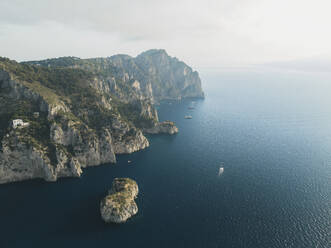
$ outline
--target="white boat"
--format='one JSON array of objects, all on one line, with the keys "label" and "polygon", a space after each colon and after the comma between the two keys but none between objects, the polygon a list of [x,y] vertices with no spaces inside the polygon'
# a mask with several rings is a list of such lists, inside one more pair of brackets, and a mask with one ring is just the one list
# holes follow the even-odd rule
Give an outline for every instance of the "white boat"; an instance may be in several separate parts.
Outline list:
[{"label": "white boat", "polygon": [[187,119],[192,119],[192,116],[188,115],[183,118]]},{"label": "white boat", "polygon": [[221,175],[224,171],[224,167],[220,167],[219,170],[218,176],[219,175]]},{"label": "white boat", "polygon": [[187,108],[191,110],[195,108],[195,102],[192,101],[189,106],[189,107]]},{"label": "white boat", "polygon": [[128,160],[128,163],[131,163],[133,161]]}]

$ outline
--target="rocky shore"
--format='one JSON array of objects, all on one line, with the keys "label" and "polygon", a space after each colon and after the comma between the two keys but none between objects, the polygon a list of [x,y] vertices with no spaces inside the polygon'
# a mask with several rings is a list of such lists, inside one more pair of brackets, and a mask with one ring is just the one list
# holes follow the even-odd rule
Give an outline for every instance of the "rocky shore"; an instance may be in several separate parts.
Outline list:
[{"label": "rocky shore", "polygon": [[[105,58],[83,59],[72,57],[67,57],[19,63],[9,59],[0,57],[0,184],[38,178],[48,181],[55,181],[61,177],[80,177],[84,168],[107,163],[116,163],[116,155],[132,153],[144,149],[150,145],[144,134],[175,134],[179,131],[174,122],[169,121],[159,122],[157,111],[154,104],[164,99],[179,99],[187,97],[203,97],[200,78],[189,66],[175,58],[171,57],[163,50],[151,50],[141,54],[135,58],[128,56],[119,55]],[[25,127],[13,128],[13,122],[18,123],[27,123]]]},{"label": "rocky shore", "polygon": [[161,122],[157,123],[154,127],[149,128],[145,128],[143,129],[144,133],[153,134],[168,134],[172,135],[178,133],[178,128],[176,127],[174,122],[168,121],[163,121],[165,122]]}]

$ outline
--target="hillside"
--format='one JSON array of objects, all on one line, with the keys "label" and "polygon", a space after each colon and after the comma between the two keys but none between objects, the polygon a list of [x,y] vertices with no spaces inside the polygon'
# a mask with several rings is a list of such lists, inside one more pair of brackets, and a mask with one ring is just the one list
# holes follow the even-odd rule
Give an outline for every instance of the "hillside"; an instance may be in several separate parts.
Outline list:
[{"label": "hillside", "polygon": [[[194,97],[187,91],[201,85],[198,75],[186,68],[185,63],[166,57],[162,51],[160,61],[154,61],[158,55],[150,55],[154,50],[133,58],[127,56],[128,60],[123,62],[124,55],[107,58],[83,59],[68,57],[39,61],[19,63],[5,58],[0,59],[0,183],[10,182],[36,178],[42,178],[48,181],[55,181],[59,177],[76,177],[81,175],[82,168],[116,162],[116,154],[130,153],[149,147],[149,142],[143,133],[164,133],[173,134],[178,131],[173,122],[159,122],[156,110],[153,103],[165,99],[178,99],[184,97]],[[28,126],[13,128],[12,120],[21,120]],[[141,56],[148,58],[152,59],[142,67]],[[168,61],[169,59],[175,68],[165,66],[162,60]],[[187,76],[178,76],[178,70],[185,72]],[[202,90],[194,96],[203,96]],[[169,71],[169,78],[165,77]]]},{"label": "hillside", "polygon": [[79,68],[97,73],[102,75],[109,80],[113,77],[115,77],[127,85],[130,85],[144,97],[151,99],[156,102],[159,102],[166,99],[199,98],[203,98],[204,94],[201,87],[201,81],[197,72],[184,63],[176,58],[169,56],[165,50],[152,49],[142,53],[136,57],[132,57],[127,55],[116,55],[105,58],[81,59],[74,57],[68,57],[38,61],[31,61],[25,63],[49,67],[59,66],[64,67]]}]

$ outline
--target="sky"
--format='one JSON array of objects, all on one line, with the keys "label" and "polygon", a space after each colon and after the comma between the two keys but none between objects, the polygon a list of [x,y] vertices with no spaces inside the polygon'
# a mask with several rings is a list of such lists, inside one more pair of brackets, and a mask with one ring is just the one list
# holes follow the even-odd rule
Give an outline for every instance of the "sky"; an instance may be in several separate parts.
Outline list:
[{"label": "sky", "polygon": [[75,56],[83,58],[96,57],[105,57],[120,53],[135,56],[145,50],[156,48],[166,49],[169,55],[177,57],[196,68],[208,67],[246,65],[320,57],[331,58],[331,0],[166,0],[55,0],[0,0],[0,56],[8,57],[19,61],[41,59],[64,56]]}]

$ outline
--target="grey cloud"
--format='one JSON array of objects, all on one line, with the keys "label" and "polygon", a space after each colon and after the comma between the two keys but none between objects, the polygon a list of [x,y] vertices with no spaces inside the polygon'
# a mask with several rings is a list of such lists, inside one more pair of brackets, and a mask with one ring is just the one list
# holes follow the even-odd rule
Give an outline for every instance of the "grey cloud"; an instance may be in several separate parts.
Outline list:
[{"label": "grey cloud", "polygon": [[[316,29],[314,33],[314,39],[308,40],[304,32],[313,25],[306,27],[300,21],[305,19],[309,9],[310,0],[166,0],[61,0],[53,1],[47,0],[0,0],[0,56],[7,56],[17,60],[28,59],[36,59],[46,57],[70,55],[85,57],[107,56],[116,53],[127,53],[135,55],[143,50],[151,48],[165,48],[172,54],[181,58],[194,65],[200,65],[252,63],[309,56],[327,50],[331,41],[331,36]],[[296,3],[306,7],[306,12],[297,17]],[[284,14],[280,15],[276,10],[289,6],[293,7]],[[313,23],[321,28],[327,21]],[[314,6],[323,9],[328,9],[315,3]],[[323,16],[318,12],[315,17]],[[318,18],[309,18],[314,21]],[[293,19],[298,21],[293,24]]]},{"label": "grey cloud", "polygon": [[[230,1],[224,1],[223,5],[216,2],[219,1],[187,1],[189,0],[175,1],[171,0],[165,1],[146,0],[140,1],[125,0],[117,1],[107,1],[103,0],[95,1],[59,0],[55,1],[35,0],[33,2],[21,0],[2,0],[0,3],[0,22],[3,23],[21,25],[38,25],[44,22],[56,22],[82,29],[91,29],[109,33],[120,33],[127,36],[138,37],[144,36],[149,39],[157,37],[162,38],[169,35],[175,35],[183,30],[189,30],[193,32],[203,30],[212,26],[217,27],[218,23],[209,22],[213,15],[224,15],[229,7],[227,7]],[[216,7],[213,12],[211,7]]]}]

